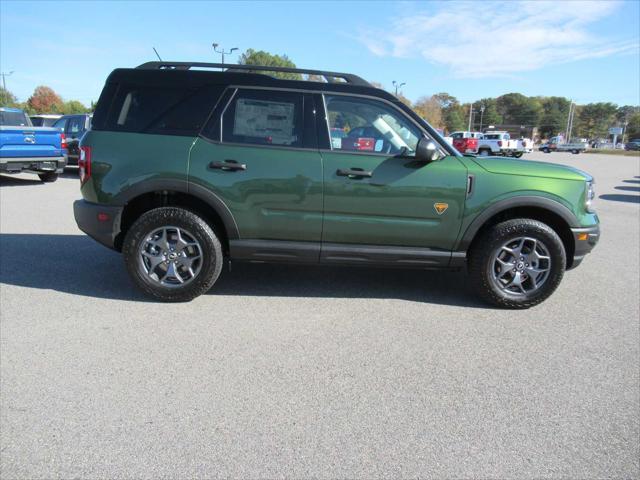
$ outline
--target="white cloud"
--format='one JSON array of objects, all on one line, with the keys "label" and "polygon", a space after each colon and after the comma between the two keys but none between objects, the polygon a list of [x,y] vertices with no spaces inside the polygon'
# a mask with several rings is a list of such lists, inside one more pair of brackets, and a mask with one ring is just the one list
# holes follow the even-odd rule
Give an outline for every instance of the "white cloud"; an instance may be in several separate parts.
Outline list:
[{"label": "white cloud", "polygon": [[590,32],[588,26],[609,15],[619,6],[618,2],[573,1],[569,2],[525,1],[495,2],[447,2],[430,5],[430,10],[421,10],[418,6],[409,7],[402,5],[404,12],[385,30],[369,29],[361,30],[358,38],[374,55],[407,58],[419,56],[430,62],[446,66],[458,77],[479,77],[506,76],[515,73],[573,61],[627,53],[637,53],[639,48],[638,39],[618,39],[598,37]]}]

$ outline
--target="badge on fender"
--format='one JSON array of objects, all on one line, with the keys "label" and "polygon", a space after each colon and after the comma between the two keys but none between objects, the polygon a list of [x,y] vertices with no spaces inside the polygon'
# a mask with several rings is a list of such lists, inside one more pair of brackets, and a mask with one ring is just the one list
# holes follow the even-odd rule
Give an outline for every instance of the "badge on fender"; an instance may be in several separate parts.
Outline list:
[{"label": "badge on fender", "polygon": [[448,204],[446,203],[438,202],[434,204],[434,208],[438,215],[442,215],[447,209],[448,208]]}]

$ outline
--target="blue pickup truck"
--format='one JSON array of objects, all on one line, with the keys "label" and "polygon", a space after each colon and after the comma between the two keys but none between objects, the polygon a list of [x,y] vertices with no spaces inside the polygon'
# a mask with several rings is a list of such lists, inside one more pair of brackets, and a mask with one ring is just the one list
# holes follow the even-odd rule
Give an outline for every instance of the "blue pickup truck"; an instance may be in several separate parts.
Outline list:
[{"label": "blue pickup truck", "polygon": [[6,107],[0,107],[0,173],[7,173],[11,174],[24,172],[37,174],[42,182],[54,182],[63,170],[67,162],[66,140],[64,134],[57,129],[50,127],[34,127],[25,112],[19,109]]}]

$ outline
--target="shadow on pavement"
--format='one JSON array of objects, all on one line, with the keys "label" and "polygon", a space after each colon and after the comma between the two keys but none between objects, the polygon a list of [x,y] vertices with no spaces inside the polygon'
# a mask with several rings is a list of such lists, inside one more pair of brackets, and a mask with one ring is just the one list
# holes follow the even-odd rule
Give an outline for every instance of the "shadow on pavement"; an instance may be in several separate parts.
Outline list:
[{"label": "shadow on pavement", "polygon": [[46,185],[40,181],[38,177],[34,175],[34,178],[19,178],[11,176],[4,175],[0,175],[0,187],[11,186],[18,186],[41,185]]},{"label": "shadow on pavement", "polygon": [[[314,267],[235,263],[231,272],[225,267],[220,278],[208,295],[304,297],[397,299],[429,303],[488,308],[475,298],[464,274],[453,272],[428,272],[416,270]],[[0,234],[0,249],[2,256],[0,267],[0,282],[10,285],[41,289],[49,289],[75,295],[127,301],[149,301],[130,281],[120,254],[103,247],[84,235]]]},{"label": "shadow on pavement", "polygon": [[640,186],[618,186],[614,188],[617,190],[627,191],[636,192],[640,192]]},{"label": "shadow on pavement", "polygon": [[616,194],[604,194],[599,196],[599,199],[606,200],[623,202],[634,203],[640,203],[640,195]]},{"label": "shadow on pavement", "polygon": [[[640,184],[640,180],[623,180],[623,183],[627,183]],[[640,177],[634,177],[636,178],[640,178]]]}]

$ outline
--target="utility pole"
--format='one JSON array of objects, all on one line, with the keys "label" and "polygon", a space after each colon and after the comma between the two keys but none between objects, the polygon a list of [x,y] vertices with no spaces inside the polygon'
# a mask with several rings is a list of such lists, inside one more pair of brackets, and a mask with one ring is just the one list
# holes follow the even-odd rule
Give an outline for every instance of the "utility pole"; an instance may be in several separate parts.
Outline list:
[{"label": "utility pole", "polygon": [[397,98],[398,94],[398,89],[407,84],[406,83],[406,82],[399,83],[394,80],[392,82],[395,88],[395,95]]},{"label": "utility pole", "polygon": [[468,130],[469,131],[471,131],[472,116],[473,108],[473,103],[470,103],[469,119]]},{"label": "utility pole", "polygon": [[574,104],[571,100],[570,104],[567,122],[567,126],[565,132],[565,142],[563,143],[568,143],[570,139],[571,132],[573,125],[573,117],[575,109]]},{"label": "utility pole", "polygon": [[219,51],[218,49],[219,45],[218,43],[212,43],[212,46],[215,52],[221,54],[221,59],[222,59],[221,63],[224,64],[225,62],[225,54],[229,54],[234,53],[232,52],[239,49],[236,47],[231,48],[229,51],[225,51],[221,46]]},{"label": "utility pole", "polygon": [[481,115],[479,131],[482,132],[483,116],[483,114],[485,110],[485,106],[483,103],[480,108]]},{"label": "utility pole", "polygon": [[8,73],[0,73],[0,74],[2,77],[3,87],[5,91],[6,89],[6,78],[7,76],[11,76],[14,72],[15,71],[11,71]]}]

